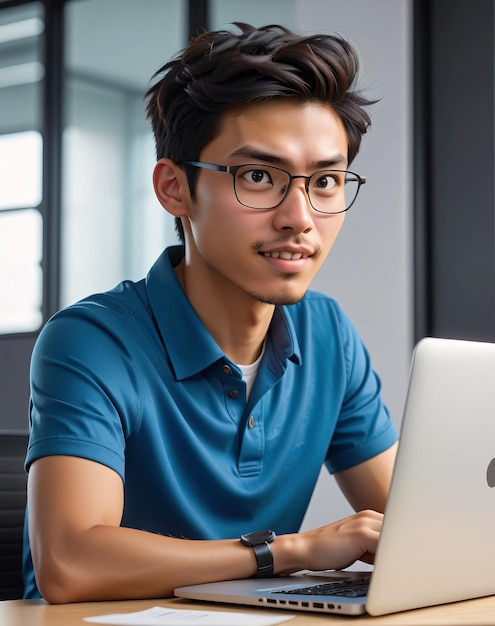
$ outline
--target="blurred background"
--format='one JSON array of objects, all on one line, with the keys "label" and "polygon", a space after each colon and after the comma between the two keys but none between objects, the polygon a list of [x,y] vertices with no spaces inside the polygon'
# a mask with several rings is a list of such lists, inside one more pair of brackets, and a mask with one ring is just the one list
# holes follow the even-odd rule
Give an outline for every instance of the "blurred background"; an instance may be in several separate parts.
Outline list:
[{"label": "blurred background", "polygon": [[[372,127],[352,168],[368,178],[335,246],[313,287],[338,299],[360,330],[382,379],[384,397],[399,428],[414,343],[426,335],[493,341],[495,336],[494,119],[494,0],[158,0],[0,0],[0,432],[27,430],[29,358],[39,330],[55,311],[93,292],[107,290],[123,279],[140,280],[165,246],[176,243],[172,220],[154,198],[151,177],[155,160],[154,147],[143,98],[154,72],[186,45],[190,37],[204,29],[226,27],[235,20],[255,24],[279,23],[302,33],[339,32],[356,45],[362,60],[359,86],[379,102],[372,107]],[[313,526],[345,513],[347,506],[327,475],[323,473],[305,524]]]}]

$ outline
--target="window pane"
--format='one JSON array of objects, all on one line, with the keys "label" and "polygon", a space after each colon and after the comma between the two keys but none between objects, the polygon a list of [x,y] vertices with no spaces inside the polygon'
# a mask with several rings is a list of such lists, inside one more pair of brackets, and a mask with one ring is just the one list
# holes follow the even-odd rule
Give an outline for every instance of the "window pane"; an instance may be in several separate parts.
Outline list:
[{"label": "window pane", "polygon": [[41,134],[35,130],[18,133],[0,135],[0,210],[5,209],[28,207],[35,207],[40,204],[42,193],[42,141]]},{"label": "window pane", "polygon": [[0,135],[29,130],[41,130],[41,89],[44,72],[42,61],[42,45],[44,26],[42,5],[38,2],[0,10]]},{"label": "window pane", "polygon": [[41,265],[42,243],[42,218],[38,210],[32,209],[0,212],[0,333],[6,333],[36,331],[40,326],[42,321],[42,276]]}]

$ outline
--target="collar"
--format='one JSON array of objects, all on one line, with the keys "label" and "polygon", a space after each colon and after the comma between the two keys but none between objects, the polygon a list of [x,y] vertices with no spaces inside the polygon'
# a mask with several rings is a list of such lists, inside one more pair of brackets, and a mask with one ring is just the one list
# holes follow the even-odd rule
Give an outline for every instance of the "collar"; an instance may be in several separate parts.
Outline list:
[{"label": "collar", "polygon": [[[217,361],[226,357],[206,328],[187,298],[174,270],[184,256],[184,246],[173,246],[164,250],[147,275],[145,282],[148,299],[157,327],[170,359],[177,380],[185,379],[202,371]],[[268,332],[268,337],[275,353],[281,361],[289,359],[299,365],[301,359],[298,342],[292,321],[285,306],[277,306]]]}]

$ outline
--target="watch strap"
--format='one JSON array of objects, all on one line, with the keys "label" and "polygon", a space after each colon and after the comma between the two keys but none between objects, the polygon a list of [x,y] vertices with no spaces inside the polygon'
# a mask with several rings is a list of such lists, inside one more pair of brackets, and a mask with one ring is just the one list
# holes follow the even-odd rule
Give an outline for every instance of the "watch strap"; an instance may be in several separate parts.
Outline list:
[{"label": "watch strap", "polygon": [[271,577],[273,574],[274,565],[273,560],[273,556],[269,543],[265,542],[258,545],[254,545],[253,548],[258,567],[257,573],[257,577],[260,578]]}]

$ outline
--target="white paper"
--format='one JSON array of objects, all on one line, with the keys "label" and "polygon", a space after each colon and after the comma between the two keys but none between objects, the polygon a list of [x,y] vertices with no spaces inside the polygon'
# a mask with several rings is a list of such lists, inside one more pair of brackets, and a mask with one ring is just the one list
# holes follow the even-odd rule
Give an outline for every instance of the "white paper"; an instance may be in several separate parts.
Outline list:
[{"label": "white paper", "polygon": [[97,616],[84,618],[84,621],[99,624],[110,624],[116,626],[271,626],[294,618],[294,615],[273,615],[250,613],[205,611],[201,610],[179,610],[157,606],[138,612]]}]

